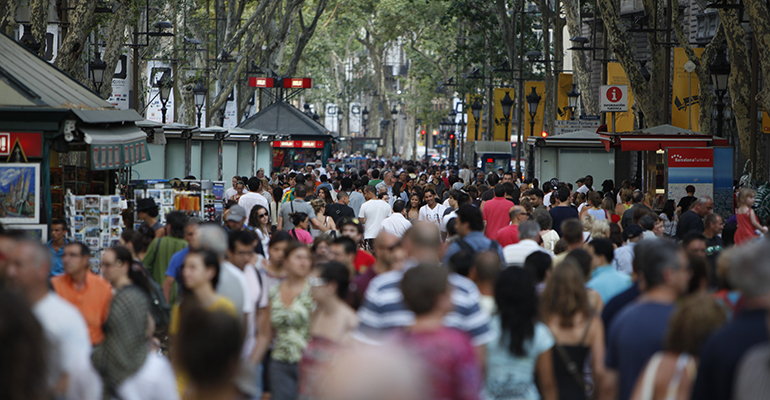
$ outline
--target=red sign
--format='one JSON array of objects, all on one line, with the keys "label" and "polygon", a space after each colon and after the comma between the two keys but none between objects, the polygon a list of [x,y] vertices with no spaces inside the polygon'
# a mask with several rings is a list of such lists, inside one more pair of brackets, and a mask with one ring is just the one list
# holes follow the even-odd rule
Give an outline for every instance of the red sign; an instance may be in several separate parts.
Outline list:
[{"label": "red sign", "polygon": [[713,148],[668,148],[668,168],[709,168],[713,167]]},{"label": "red sign", "polygon": [[623,96],[622,91],[619,87],[613,86],[608,89],[606,93],[606,96],[609,101],[615,103],[621,100]]},{"label": "red sign", "polygon": [[17,139],[26,157],[31,158],[38,158],[42,157],[42,134],[34,132],[32,133],[26,132],[0,132],[0,156],[9,156]]},{"label": "red sign", "polygon": [[251,87],[264,88],[273,88],[274,86],[274,82],[273,78],[257,77],[250,77],[249,80],[249,86]]},{"label": "red sign", "polygon": [[324,148],[324,141],[274,141],[273,146],[277,148]]},{"label": "red sign", "polygon": [[301,88],[312,88],[312,78],[283,78],[283,87],[286,88],[298,89]]}]

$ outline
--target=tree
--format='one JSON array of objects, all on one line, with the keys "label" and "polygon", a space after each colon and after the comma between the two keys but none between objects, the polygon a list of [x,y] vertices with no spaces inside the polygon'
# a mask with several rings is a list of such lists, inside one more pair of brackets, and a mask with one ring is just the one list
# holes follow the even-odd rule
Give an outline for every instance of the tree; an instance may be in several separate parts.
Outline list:
[{"label": "tree", "polygon": [[[591,115],[599,115],[599,108],[596,100],[591,93],[591,81],[589,61],[587,57],[588,52],[584,51],[572,51],[571,55],[573,63],[573,80],[577,85],[581,92],[581,98],[587,113]],[[577,37],[582,37],[581,20],[579,12],[580,8],[580,0],[562,0],[565,16],[570,38]]]}]

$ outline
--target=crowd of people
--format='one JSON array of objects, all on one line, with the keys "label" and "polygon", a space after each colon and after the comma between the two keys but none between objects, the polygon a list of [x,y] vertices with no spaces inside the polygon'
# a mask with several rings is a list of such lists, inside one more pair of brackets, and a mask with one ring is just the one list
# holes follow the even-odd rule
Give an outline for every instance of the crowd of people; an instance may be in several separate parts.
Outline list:
[{"label": "crowd of people", "polygon": [[509,171],[477,171],[395,161],[376,164],[369,170],[325,170],[319,163],[301,171],[281,170],[249,177],[234,177],[226,195],[222,223],[202,222],[181,212],[168,213],[161,225],[155,203],[141,200],[135,207],[144,224],[136,230],[124,229],[119,245],[103,251],[98,274],[89,269],[90,248],[68,238],[65,220],[51,223],[51,241],[45,245],[15,230],[0,230],[0,342],[0,391],[6,399],[271,399],[275,400],[446,399],[642,400],[659,399],[757,399],[770,397],[770,319],[770,249],[765,228],[752,209],[755,193],[746,187],[736,190],[735,214],[725,221],[713,211],[713,200],[688,187],[688,195],[654,210],[655,198],[632,181],[604,181],[598,191],[590,175],[573,182],[520,181]]}]

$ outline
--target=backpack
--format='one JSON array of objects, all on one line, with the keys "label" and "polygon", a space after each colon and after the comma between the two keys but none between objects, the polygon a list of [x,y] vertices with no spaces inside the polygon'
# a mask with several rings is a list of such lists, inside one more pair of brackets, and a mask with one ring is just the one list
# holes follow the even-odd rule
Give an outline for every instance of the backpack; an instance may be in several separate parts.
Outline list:
[{"label": "backpack", "polygon": [[[474,255],[477,251],[473,249],[473,247],[469,244],[462,238],[460,238],[455,241],[460,248],[460,252],[464,252],[470,255]],[[494,240],[490,240],[490,246],[485,250],[489,250],[497,252],[500,247],[499,243]]]}]

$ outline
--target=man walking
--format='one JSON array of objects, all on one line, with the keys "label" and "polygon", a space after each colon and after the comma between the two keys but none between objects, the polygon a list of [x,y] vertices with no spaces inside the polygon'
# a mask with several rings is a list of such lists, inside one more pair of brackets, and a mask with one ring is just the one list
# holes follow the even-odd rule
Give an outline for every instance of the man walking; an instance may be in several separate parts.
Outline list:
[{"label": "man walking", "polygon": [[251,177],[248,182],[249,192],[242,195],[237,203],[246,210],[246,219],[245,223],[248,227],[249,222],[249,218],[252,208],[256,205],[262,205],[268,212],[270,208],[267,199],[259,193],[261,189],[262,182],[259,178]]},{"label": "man walking", "polygon": [[708,196],[701,196],[690,209],[682,214],[678,222],[676,236],[677,240],[681,240],[689,233],[691,232],[704,233],[704,227],[703,218],[713,210],[713,200]]},{"label": "man walking", "polygon": [[361,207],[359,213],[359,218],[364,225],[364,240],[367,249],[372,249],[372,240],[376,237],[380,230],[382,222],[391,215],[392,211],[388,203],[378,198],[376,186],[368,185],[364,189],[366,201]]},{"label": "man walking", "polygon": [[437,196],[435,191],[429,188],[424,191],[424,201],[427,204],[420,208],[418,220],[421,221],[427,221],[433,223],[436,227],[440,227],[441,220],[446,209],[443,205],[437,202]]}]

